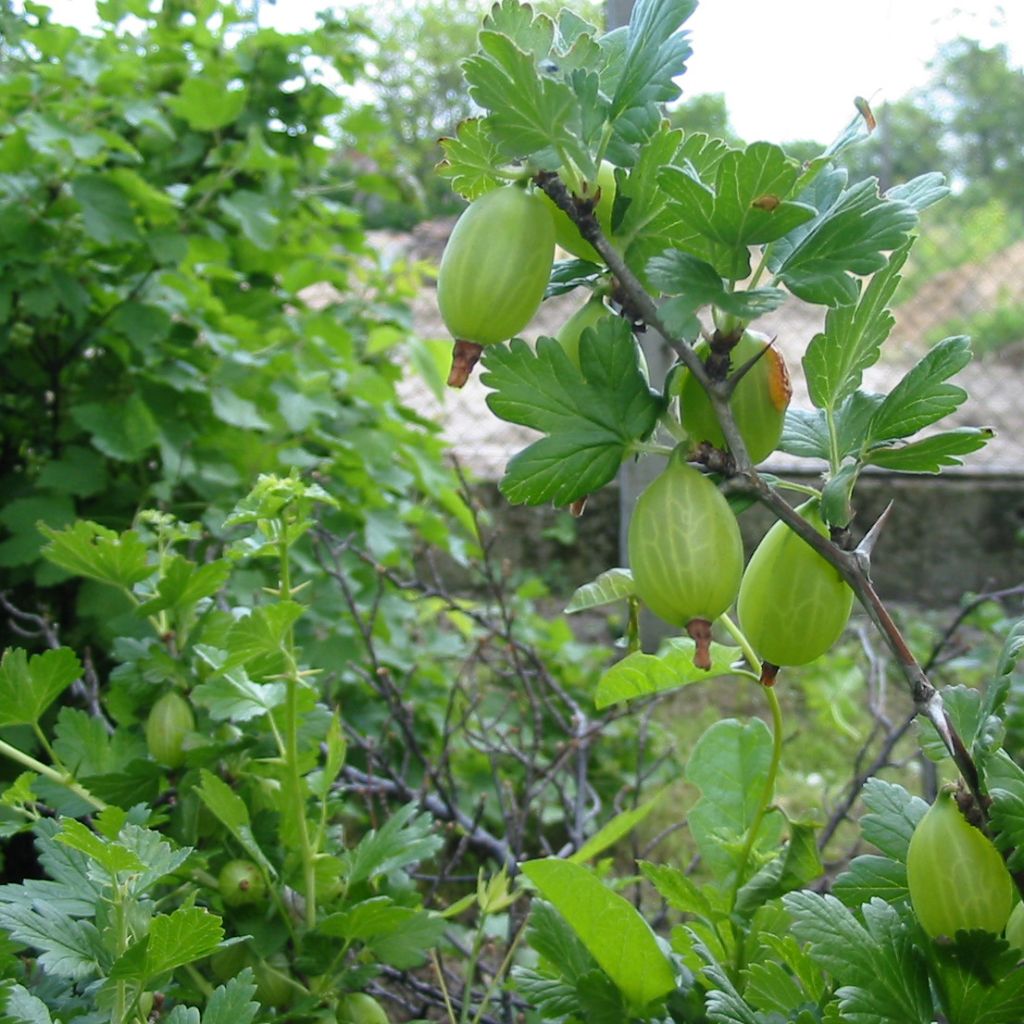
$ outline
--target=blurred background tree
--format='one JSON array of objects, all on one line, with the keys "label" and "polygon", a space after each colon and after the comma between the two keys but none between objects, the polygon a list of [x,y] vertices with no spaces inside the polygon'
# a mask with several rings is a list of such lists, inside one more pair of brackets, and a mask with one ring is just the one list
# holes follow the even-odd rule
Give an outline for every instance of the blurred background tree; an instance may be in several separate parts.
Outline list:
[{"label": "blurred background tree", "polygon": [[[362,149],[353,167],[361,201],[371,227],[408,228],[423,219],[457,213],[463,207],[446,181],[433,171],[441,156],[438,139],[452,133],[459,122],[477,111],[464,85],[459,63],[474,51],[482,13],[490,6],[482,0],[382,0],[376,3],[362,2],[350,12],[368,28],[365,104],[347,119],[346,127],[359,130],[366,121],[384,125],[371,149]],[[554,17],[565,6],[599,27],[604,24],[603,5],[597,0],[540,0],[532,6]]]},{"label": "blurred background tree", "polygon": [[670,120],[673,127],[682,129],[688,133],[705,133],[713,137],[721,138],[731,143],[739,144],[739,139],[731,124],[726,99],[723,93],[707,93],[693,96],[682,100],[671,109]]}]

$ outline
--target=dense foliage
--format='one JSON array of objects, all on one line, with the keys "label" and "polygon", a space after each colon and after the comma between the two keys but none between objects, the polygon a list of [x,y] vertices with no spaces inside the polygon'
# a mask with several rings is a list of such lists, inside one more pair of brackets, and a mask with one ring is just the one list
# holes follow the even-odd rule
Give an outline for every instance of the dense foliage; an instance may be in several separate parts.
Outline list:
[{"label": "dense foliage", "polygon": [[[463,205],[433,170],[439,158],[438,139],[453,133],[459,122],[479,112],[464,88],[459,62],[473,52],[481,17],[489,5],[483,0],[380,0],[374,4],[362,0],[349,6],[370,30],[364,50],[369,65],[364,90],[370,97],[343,122],[357,132],[354,144],[358,150],[355,198],[373,226],[408,227],[426,218],[457,213]],[[599,0],[572,0],[564,5],[553,0],[542,0],[533,6],[552,15],[565,5],[593,21],[599,20],[602,6]],[[358,138],[358,130],[368,119],[385,129],[369,138]]]},{"label": "dense foliage", "polygon": [[[299,469],[345,483],[336,489],[339,530],[361,529],[374,509],[381,512],[376,554],[384,558],[429,512],[411,496],[417,488],[442,500],[453,483],[437,470],[440,448],[428,428],[397,406],[389,348],[408,331],[408,315],[401,304],[415,280],[383,276],[366,244],[355,213],[319,187],[331,155],[323,134],[343,103],[322,80],[328,68],[351,79],[358,67],[354,36],[337,20],[299,37],[252,30],[230,4],[196,6],[197,18],[170,7],[141,28],[123,16],[144,13],[146,4],[104,3],[104,31],[95,38],[49,22],[44,7],[22,18],[4,14],[0,339],[5,365],[0,402],[5,539],[0,550],[12,600],[61,577],[39,560],[38,520],[59,528],[80,515],[114,528],[129,524],[136,510],[153,504],[186,518],[201,517],[213,531],[259,472]],[[60,622],[108,621],[118,606],[91,590],[58,583],[51,596]],[[408,505],[384,509],[388,492],[406,494]],[[317,285],[318,301],[303,291]]]},{"label": "dense foliage", "polygon": [[[414,267],[381,266],[344,194],[329,139],[349,108],[343,88],[361,74],[360,27],[330,17],[316,30],[290,35],[256,27],[239,4],[206,0],[149,13],[146,3],[104,2],[100,30],[88,35],[52,22],[45,7],[0,8],[0,346],[6,370],[0,383],[4,659],[0,668],[0,740],[5,880],[0,896],[0,1002],[10,1019],[144,1019],[154,1006],[172,1021],[191,1020],[185,1004],[203,1007],[204,1022],[252,1020],[259,1002],[297,1019],[362,1006],[345,995],[422,963],[459,908],[429,912],[410,872],[443,851],[433,888],[486,862],[494,869],[581,838],[624,790],[619,763],[646,763],[611,715],[573,717],[596,651],[555,663],[574,643],[566,626],[535,611],[540,584],[510,577],[489,556],[487,526],[464,482],[446,465],[437,431],[397,400],[398,351],[437,378],[433,359],[411,334],[407,300],[421,283]],[[470,594],[453,597],[431,567],[435,558],[460,569]],[[410,985],[390,993],[414,1015],[442,998]],[[624,743],[608,758],[589,759],[592,738],[609,727]],[[501,909],[501,879],[474,904],[481,920]],[[363,119],[369,145],[380,126]]]}]

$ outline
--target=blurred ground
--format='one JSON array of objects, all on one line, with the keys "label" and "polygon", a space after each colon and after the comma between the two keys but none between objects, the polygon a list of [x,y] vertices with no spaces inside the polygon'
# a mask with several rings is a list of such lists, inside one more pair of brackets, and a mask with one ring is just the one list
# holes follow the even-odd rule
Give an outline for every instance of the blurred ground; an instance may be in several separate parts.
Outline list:
[{"label": "blurred ground", "polygon": [[[925,283],[911,299],[895,308],[896,326],[884,348],[882,360],[865,373],[864,385],[868,390],[887,391],[926,350],[925,336],[935,327],[989,308],[1003,295],[1020,293],[1024,250],[1023,242],[987,260],[940,274]],[[1019,341],[975,360],[954,380],[972,396],[943,426],[992,426],[997,437],[985,449],[966,458],[968,467],[1008,471],[1024,471],[1024,336]],[[476,374],[462,391],[447,395],[442,406],[418,377],[410,375],[403,388],[405,398],[415,409],[441,422],[453,452],[465,466],[484,479],[500,478],[508,458],[536,436],[530,431],[497,419],[485,406],[486,391]],[[824,310],[793,299],[758,322],[758,329],[775,336],[791,370],[795,407],[810,408],[799,360],[810,338],[824,326]],[[390,257],[424,260],[436,266],[453,221],[424,222],[410,233],[373,232],[371,242]],[[522,336],[531,341],[542,335],[553,335],[584,299],[583,294],[571,294],[546,301]],[[438,314],[434,288],[428,285],[414,303],[414,329],[421,338],[444,338],[448,336]],[[788,460],[776,457],[773,464],[781,466]]]}]

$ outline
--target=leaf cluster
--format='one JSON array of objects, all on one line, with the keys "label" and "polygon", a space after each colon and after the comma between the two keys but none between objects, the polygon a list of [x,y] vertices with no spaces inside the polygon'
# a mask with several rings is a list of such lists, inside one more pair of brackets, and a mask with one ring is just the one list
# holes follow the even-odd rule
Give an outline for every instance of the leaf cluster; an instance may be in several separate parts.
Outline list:
[{"label": "leaf cluster", "polygon": [[[738,331],[791,297],[827,307],[825,330],[808,343],[803,363],[814,409],[791,412],[782,449],[791,455],[827,461],[826,520],[835,527],[848,525],[856,477],[865,465],[912,472],[936,472],[983,446],[992,431],[971,426],[917,436],[960,406],[965,393],[946,382],[970,358],[966,339],[948,339],[925,355],[888,397],[861,392],[862,373],[876,362],[894,323],[888,309],[921,212],[949,192],[939,174],[926,174],[882,194],[875,178],[851,181],[836,159],[867,134],[859,114],[826,151],[802,165],[770,142],[741,146],[668,127],[658,105],[674,98],[691,47],[682,27],[694,8],[685,0],[640,0],[627,26],[605,34],[568,12],[554,20],[512,0],[504,0],[484,19],[476,53],[462,63],[467,86],[485,115],[462,123],[455,138],[447,140],[441,172],[470,200],[512,178],[556,170],[572,193],[593,180],[602,161],[615,163],[617,190],[608,241],[627,271],[660,302],[657,322],[681,357],[702,331],[696,313],[709,305]],[[679,441],[670,390],[642,416],[629,386],[607,394],[569,378],[552,349],[538,348],[535,363],[524,349],[489,351],[490,406],[497,416],[543,431],[545,438],[511,460],[502,490],[512,502],[569,504],[611,479],[621,461],[643,449],[658,418]],[[551,295],[581,286],[614,294],[621,271],[615,259],[613,280],[592,264],[575,260],[556,269]],[[607,366],[629,354],[624,332],[606,332],[598,340]],[[576,404],[588,393],[619,421],[600,425]],[[624,299],[621,314],[631,326],[637,310]],[[627,382],[635,377],[626,360],[619,372]]]},{"label": "leaf cluster", "polygon": [[[111,641],[123,602],[67,583],[73,568],[41,560],[38,521],[58,530],[80,517],[120,532],[140,509],[157,505],[188,520],[197,506],[217,525],[259,472],[314,472],[343,496],[331,510],[340,529],[361,529],[375,511],[388,523],[375,533],[380,558],[409,548],[423,531],[437,542],[449,533],[440,506],[454,507],[455,480],[437,467],[441,451],[429,425],[399,407],[392,347],[409,329],[406,300],[420,277],[415,269],[387,276],[367,249],[361,223],[332,183],[329,152],[319,144],[347,104],[316,70],[327,63],[349,78],[361,69],[360,33],[337,20],[294,35],[258,28],[232,3],[208,3],[199,19],[176,7],[152,16],[140,5],[106,4],[94,35],[57,25],[43,7],[30,16],[7,15],[0,86],[0,352],[6,368],[0,386],[0,480],[6,495],[0,518],[0,561],[9,595],[21,607],[34,607],[39,589],[64,612],[69,639]],[[432,503],[391,500],[410,490],[432,495]],[[411,341],[423,365],[433,363],[422,343]]]}]

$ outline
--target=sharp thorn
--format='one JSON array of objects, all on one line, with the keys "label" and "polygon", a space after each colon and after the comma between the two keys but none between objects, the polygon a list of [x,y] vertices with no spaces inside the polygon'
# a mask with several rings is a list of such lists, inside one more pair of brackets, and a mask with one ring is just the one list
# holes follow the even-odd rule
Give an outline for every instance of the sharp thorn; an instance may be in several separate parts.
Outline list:
[{"label": "sharp thorn", "polygon": [[869,572],[871,555],[894,505],[891,500],[884,510],[862,539],[854,551],[853,555],[865,572]]}]

